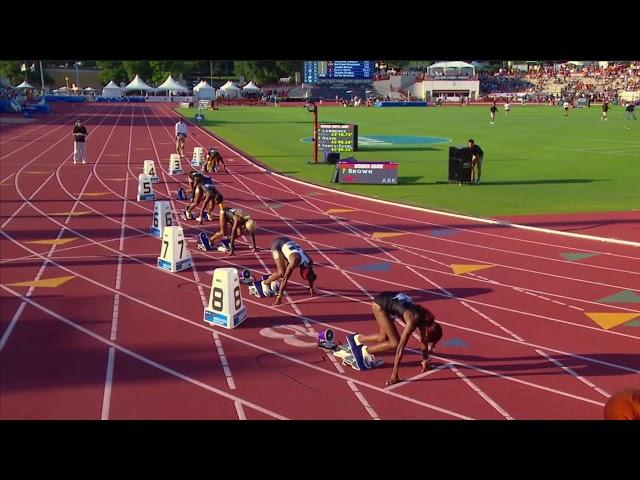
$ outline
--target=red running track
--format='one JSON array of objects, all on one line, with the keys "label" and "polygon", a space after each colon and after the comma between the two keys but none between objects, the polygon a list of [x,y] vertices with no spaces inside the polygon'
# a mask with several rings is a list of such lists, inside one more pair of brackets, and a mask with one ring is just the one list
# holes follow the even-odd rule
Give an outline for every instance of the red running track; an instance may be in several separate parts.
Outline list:
[{"label": "red running track", "polygon": [[[201,252],[191,243],[194,268],[174,274],[155,268],[161,242],[147,234],[154,202],[136,202],[137,179],[146,158],[165,168],[173,148],[174,112],[164,105],[86,105],[69,114],[61,113],[4,129],[0,138],[2,234],[0,377],[2,419],[274,419],[600,419],[607,396],[640,382],[640,260],[637,247],[531,231],[381,203],[319,188],[266,171],[194,125],[187,146],[218,147],[231,173],[215,175],[228,203],[251,213],[258,223],[258,245],[267,248],[275,235],[289,235],[311,253],[318,268],[318,295],[311,299],[296,273],[283,306],[272,307],[272,300],[243,296],[250,318],[235,330],[213,328],[202,321],[203,305],[208,298],[213,268],[239,265],[261,273],[274,268],[268,249],[253,254],[241,243],[233,258],[217,252]],[[431,309],[444,326],[444,338],[436,350],[435,369],[420,376],[417,340],[403,359],[400,384],[384,388],[391,371],[392,354],[382,355],[384,366],[364,373],[347,368],[315,346],[316,332],[331,326],[342,341],[347,333],[375,331],[369,300],[377,292],[394,289],[405,291]],[[70,128],[79,113],[88,126],[90,165],[72,165]],[[174,194],[186,177],[163,174],[155,189],[159,199],[170,198],[175,213],[185,205]],[[624,314],[625,321],[605,330],[588,313]],[[456,273],[451,265],[489,265],[471,273]],[[177,219],[191,238],[200,226]],[[52,279],[48,287],[15,284]],[[614,303],[601,300],[618,294]]]}]

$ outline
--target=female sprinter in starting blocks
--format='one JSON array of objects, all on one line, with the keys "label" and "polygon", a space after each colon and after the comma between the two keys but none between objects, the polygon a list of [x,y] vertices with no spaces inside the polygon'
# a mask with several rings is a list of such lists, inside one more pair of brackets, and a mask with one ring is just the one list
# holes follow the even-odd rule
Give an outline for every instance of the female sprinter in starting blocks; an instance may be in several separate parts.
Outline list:
[{"label": "female sprinter in starting blocks", "polygon": [[[192,212],[202,201],[206,196],[207,190],[213,189],[215,192],[215,187],[211,178],[204,175],[201,172],[193,171],[188,174],[189,187],[192,193],[192,199],[190,204],[186,207],[184,217],[187,221],[192,219]],[[202,210],[201,212],[200,220],[202,217]]]},{"label": "female sprinter in starting blocks", "polygon": [[231,225],[231,235],[229,243],[229,251],[227,255],[230,256],[234,254],[234,245],[235,239],[243,235],[245,231],[250,233],[252,240],[251,252],[255,252],[257,248],[256,246],[255,233],[257,228],[255,222],[250,215],[245,215],[241,209],[233,208],[228,208],[221,205],[219,217],[220,225],[220,230],[210,237],[210,242],[213,246],[225,236],[227,236],[228,226]]},{"label": "female sprinter in starting blocks", "polygon": [[275,280],[281,279],[279,291],[276,296],[275,305],[279,305],[282,300],[288,280],[296,267],[299,267],[300,274],[303,279],[307,281],[309,286],[310,296],[314,295],[313,285],[317,277],[313,268],[313,262],[310,256],[294,241],[286,237],[281,237],[275,239],[271,246],[271,251],[278,271],[270,275],[263,283],[268,286]]},{"label": "female sprinter in starting blocks", "polygon": [[[428,310],[412,301],[411,297],[403,293],[395,292],[384,292],[374,297],[372,304],[372,310],[379,327],[379,333],[368,335],[355,335],[353,339],[356,344],[362,344],[362,354],[366,364],[375,365],[373,354],[384,351],[395,350],[395,359],[391,377],[385,385],[389,386],[399,382],[399,366],[406,346],[415,329],[419,328],[423,359],[421,363],[423,373],[430,369],[429,355],[434,349],[436,344],[442,337],[442,326],[436,322],[433,314]],[[397,317],[403,320],[405,325],[402,335],[399,334],[392,317]],[[369,346],[364,344],[376,342]]]},{"label": "female sprinter in starting blocks", "polygon": [[224,169],[225,174],[226,172],[226,166],[222,157],[216,148],[211,148],[207,151],[207,155],[205,161],[205,170],[210,173],[218,172],[221,164]]}]

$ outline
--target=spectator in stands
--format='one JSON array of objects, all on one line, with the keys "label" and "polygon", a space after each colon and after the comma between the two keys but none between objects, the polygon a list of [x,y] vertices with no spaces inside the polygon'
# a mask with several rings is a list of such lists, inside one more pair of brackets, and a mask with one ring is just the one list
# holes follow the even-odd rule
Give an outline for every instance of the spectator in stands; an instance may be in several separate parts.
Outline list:
[{"label": "spectator in stands", "polygon": [[471,150],[472,156],[472,161],[471,184],[479,184],[480,182],[481,173],[484,151],[477,145],[473,139],[468,139],[468,146]]},{"label": "spectator in stands", "polygon": [[175,125],[176,145],[176,152],[180,157],[184,157],[184,148],[185,142],[187,135],[187,125],[183,120],[181,116]]},{"label": "spectator in stands", "polygon": [[73,132],[74,140],[74,152],[73,156],[74,160],[74,164],[81,160],[83,164],[87,164],[86,137],[88,134],[86,128],[81,120],[77,120],[74,126]]}]

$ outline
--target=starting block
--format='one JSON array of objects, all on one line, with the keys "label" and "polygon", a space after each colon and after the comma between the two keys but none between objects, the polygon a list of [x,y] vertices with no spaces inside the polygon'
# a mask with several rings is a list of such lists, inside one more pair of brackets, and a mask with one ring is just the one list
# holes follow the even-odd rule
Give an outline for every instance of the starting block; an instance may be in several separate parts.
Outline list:
[{"label": "starting block", "polygon": [[186,209],[182,211],[181,216],[184,220],[193,220],[193,213],[191,212],[188,213]]},{"label": "starting block", "polygon": [[259,280],[254,280],[248,284],[250,294],[255,296],[259,298],[272,297],[277,295],[280,286],[278,282],[274,282],[268,287],[264,282],[270,275],[266,274]]},{"label": "starting block", "polygon": [[323,349],[333,351],[337,350],[338,346],[334,341],[335,337],[334,331],[331,328],[326,330],[322,331],[318,334],[318,346]]},{"label": "starting block", "polygon": [[343,359],[343,364],[348,365],[357,370],[366,370],[377,367],[384,363],[383,359],[375,360],[374,365],[369,365],[365,362],[364,357],[362,351],[363,345],[356,342],[355,338],[355,334],[346,336],[346,338],[351,351],[351,357],[348,356]]},{"label": "starting block", "polygon": [[248,269],[242,268],[238,268],[239,278],[239,282],[246,285],[253,283],[253,277],[251,271]]},{"label": "starting block", "polygon": [[188,200],[185,190],[182,187],[177,190],[177,199],[180,200]]},{"label": "starting block", "polygon": [[191,162],[191,166],[196,167],[201,167],[204,163],[204,149],[201,147],[194,147],[192,160]]},{"label": "starting block", "polygon": [[341,345],[336,348],[333,352],[333,355],[344,360],[346,358],[350,356],[352,356],[351,349],[348,344],[344,344],[346,345]]},{"label": "starting block", "polygon": [[230,249],[231,242],[230,244],[230,240],[226,239],[222,239],[220,242],[220,244],[217,248],[218,251],[223,252],[229,252],[231,248]]},{"label": "starting block", "polygon": [[154,162],[153,160],[145,160],[144,163],[143,172],[144,174],[149,176],[152,184],[153,183],[154,184],[159,183],[159,178],[156,174]]},{"label": "starting block", "polygon": [[208,236],[205,232],[201,232],[196,238],[198,244],[198,248],[204,251],[210,251],[214,250],[213,246],[211,245],[210,240]]},{"label": "starting block", "polygon": [[235,328],[247,318],[247,312],[242,300],[239,283],[238,271],[234,268],[217,268],[214,272],[209,302],[208,306],[204,309],[204,321],[212,325],[218,325],[230,329]]},{"label": "starting block", "polygon": [[180,174],[184,174],[183,170],[181,166],[181,157],[177,154],[171,154],[170,156],[169,169],[169,174],[171,175]]},{"label": "starting block", "polygon": [[166,201],[155,201],[152,224],[150,228],[150,234],[155,237],[159,238],[163,237],[164,228],[168,226],[172,226],[173,224],[172,214],[170,202]]},{"label": "starting block", "polygon": [[157,261],[158,268],[174,272],[178,272],[190,268],[192,264],[192,259],[185,240],[182,227],[176,226],[168,226],[164,228],[162,240],[161,254]]},{"label": "starting block", "polygon": [[139,177],[138,193],[137,197],[137,201],[156,200],[156,198],[149,175],[144,174],[140,174]]}]

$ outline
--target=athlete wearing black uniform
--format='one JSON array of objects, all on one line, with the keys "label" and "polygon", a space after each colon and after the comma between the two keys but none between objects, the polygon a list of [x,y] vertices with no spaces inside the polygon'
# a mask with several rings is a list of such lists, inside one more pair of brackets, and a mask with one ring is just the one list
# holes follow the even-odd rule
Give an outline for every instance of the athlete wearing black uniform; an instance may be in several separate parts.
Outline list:
[{"label": "athlete wearing black uniform", "polygon": [[[203,200],[207,201],[208,196],[214,196],[218,193],[211,178],[204,175],[201,172],[193,171],[188,174],[189,185],[193,194],[191,203],[185,209],[184,217],[187,221],[192,219],[192,212]],[[202,207],[199,220],[202,224],[202,213],[206,206],[206,202]]]},{"label": "athlete wearing black uniform", "polygon": [[[436,344],[442,337],[442,327],[436,322],[433,313],[413,301],[408,295],[398,292],[382,292],[373,299],[372,310],[379,327],[379,333],[368,335],[355,335],[355,342],[363,345],[362,353],[366,363],[371,364],[376,363],[373,354],[384,351],[395,350],[395,359],[392,374],[386,385],[392,385],[399,381],[398,372],[404,349],[416,328],[420,330],[420,341],[422,348],[422,372],[429,370],[428,356],[434,349]],[[405,325],[402,335],[399,334],[392,317],[396,317],[404,321]],[[365,344],[375,342],[374,345],[369,346]]]},{"label": "athlete wearing black uniform", "polygon": [[222,157],[218,150],[214,148],[210,148],[207,153],[207,156],[205,162],[205,170],[210,173],[218,172],[221,164],[222,165],[226,174],[226,166]]}]

